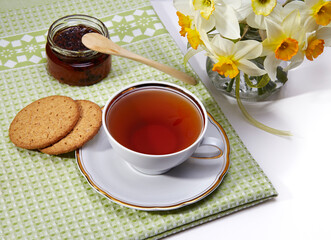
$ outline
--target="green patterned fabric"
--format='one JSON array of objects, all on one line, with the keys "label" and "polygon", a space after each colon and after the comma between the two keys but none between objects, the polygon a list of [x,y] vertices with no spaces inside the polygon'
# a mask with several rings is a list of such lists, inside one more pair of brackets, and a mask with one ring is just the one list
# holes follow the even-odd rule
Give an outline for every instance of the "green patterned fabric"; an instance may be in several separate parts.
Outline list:
[{"label": "green patterned fabric", "polygon": [[[157,239],[226,215],[276,196],[277,192],[261,169],[252,157],[204,85],[200,83],[196,86],[189,86],[152,68],[124,58],[113,57],[112,71],[106,79],[97,84],[87,87],[75,87],[62,84],[47,74],[45,67],[45,42],[48,28],[53,21],[67,14],[80,13],[94,16],[102,20],[109,29],[112,40],[134,52],[176,68],[197,77],[190,67],[183,67],[183,56],[155,13],[148,0],[99,0],[25,1],[16,0],[16,3],[23,2],[23,6],[15,5],[15,1],[9,1],[5,7],[0,9],[0,89],[1,93],[0,110],[0,239],[142,239],[146,238]],[[56,94],[69,96],[75,99],[84,99],[91,100],[102,106],[111,94],[128,84],[144,80],[168,81],[187,88],[200,98],[208,110],[226,131],[231,144],[231,166],[223,182],[211,195],[192,205],[172,211],[160,212],[148,212],[130,209],[114,203],[96,192],[88,183],[77,167],[74,153],[63,156],[51,156],[35,151],[26,150],[15,147],[10,141],[8,134],[9,125],[18,111],[33,101],[43,97]]]}]

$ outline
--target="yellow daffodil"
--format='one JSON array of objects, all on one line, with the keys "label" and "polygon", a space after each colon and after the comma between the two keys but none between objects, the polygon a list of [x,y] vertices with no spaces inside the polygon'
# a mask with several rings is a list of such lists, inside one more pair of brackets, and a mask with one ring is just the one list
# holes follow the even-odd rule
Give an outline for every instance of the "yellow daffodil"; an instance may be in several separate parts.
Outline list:
[{"label": "yellow daffodil", "polygon": [[232,78],[236,77],[239,73],[241,71],[251,76],[259,76],[265,74],[266,72],[258,67],[248,59],[254,59],[260,56],[262,52],[262,44],[257,41],[252,40],[240,41],[236,43],[224,38],[217,34],[207,46],[211,48],[208,51],[208,56],[212,58],[215,63],[213,69],[213,70],[226,77]]},{"label": "yellow daffodil", "polygon": [[266,28],[267,38],[263,42],[263,55],[266,55],[266,58],[264,62],[265,69],[272,80],[276,80],[276,71],[278,65],[283,61],[292,61],[296,62],[297,58],[300,54],[296,56],[304,44],[303,32],[297,30],[302,29],[301,22],[301,18],[298,10],[295,10],[285,17],[281,24],[279,24],[270,19],[266,19]]},{"label": "yellow daffodil", "polygon": [[[207,32],[215,27],[218,32],[224,37],[231,39],[240,39],[240,29],[237,14],[234,9],[240,5],[240,0],[174,0],[174,5],[177,11],[181,12],[183,14],[197,19],[200,17],[204,20],[200,20],[203,24],[203,25],[208,27]],[[200,15],[196,17],[196,11]]]}]

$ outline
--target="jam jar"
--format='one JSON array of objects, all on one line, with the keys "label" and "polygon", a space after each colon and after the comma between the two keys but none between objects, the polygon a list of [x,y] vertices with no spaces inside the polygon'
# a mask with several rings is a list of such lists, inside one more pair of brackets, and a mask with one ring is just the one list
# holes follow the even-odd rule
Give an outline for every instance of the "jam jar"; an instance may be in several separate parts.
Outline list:
[{"label": "jam jar", "polygon": [[89,49],[84,46],[81,39],[84,34],[92,32],[97,32],[108,38],[109,38],[109,34],[105,25],[99,20],[93,17],[86,15],[80,15],[69,15],[56,20],[50,27],[48,31],[46,47],[47,65],[47,70],[54,78],[63,83],[78,86],[87,86],[99,82],[109,74],[111,67],[111,55],[100,53]]}]

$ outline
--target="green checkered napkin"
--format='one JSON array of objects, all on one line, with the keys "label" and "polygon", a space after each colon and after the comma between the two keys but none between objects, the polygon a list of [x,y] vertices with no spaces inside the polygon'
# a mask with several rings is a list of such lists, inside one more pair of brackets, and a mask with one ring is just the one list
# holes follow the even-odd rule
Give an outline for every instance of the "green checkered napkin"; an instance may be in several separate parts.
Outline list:
[{"label": "green checkered napkin", "polygon": [[[0,79],[1,83],[0,116],[0,239],[129,239],[160,238],[256,204],[277,195],[273,186],[247,150],[216,103],[202,83],[195,86],[189,86],[147,66],[123,58],[113,57],[112,73],[100,83],[87,87],[74,87],[62,84],[47,74],[45,67],[45,44],[47,29],[53,21],[65,15],[77,13],[92,15],[102,20],[109,29],[112,40],[134,52],[184,71],[194,76],[194,72],[188,67],[183,67],[183,56],[153,10],[148,0],[74,0],[46,1],[41,4],[34,0],[22,1],[23,7],[10,0],[0,11]],[[172,82],[189,89],[201,99],[208,110],[223,127],[227,133],[231,146],[231,166],[221,185],[210,195],[201,201],[180,209],[164,212],[148,212],[130,209],[114,203],[94,191],[79,171],[73,154],[59,157],[17,148],[10,142],[8,135],[9,125],[18,111],[36,99],[55,94],[70,96],[74,99],[88,99],[102,106],[111,94],[128,84],[145,80],[156,80]]]}]

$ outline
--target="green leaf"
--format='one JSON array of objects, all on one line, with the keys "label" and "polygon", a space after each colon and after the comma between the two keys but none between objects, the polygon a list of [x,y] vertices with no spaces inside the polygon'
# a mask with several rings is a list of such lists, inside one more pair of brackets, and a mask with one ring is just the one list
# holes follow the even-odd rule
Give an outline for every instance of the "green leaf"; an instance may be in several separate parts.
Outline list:
[{"label": "green leaf", "polygon": [[288,73],[284,71],[282,67],[278,66],[277,69],[276,77],[280,82],[284,84],[286,83],[288,79],[287,74]]},{"label": "green leaf", "polygon": [[270,79],[270,78],[267,73],[261,77],[255,77],[256,81],[257,79],[257,84],[253,84],[249,78],[247,74],[244,74],[245,81],[248,86],[252,88],[260,88],[264,87],[269,83]]}]

